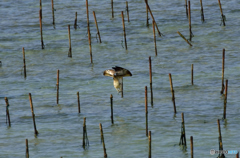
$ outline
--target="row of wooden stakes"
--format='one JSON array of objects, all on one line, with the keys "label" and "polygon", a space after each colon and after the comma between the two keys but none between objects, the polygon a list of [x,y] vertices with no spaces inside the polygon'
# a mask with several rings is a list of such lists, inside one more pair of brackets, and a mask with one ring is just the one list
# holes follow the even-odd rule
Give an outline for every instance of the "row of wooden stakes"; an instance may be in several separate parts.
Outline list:
[{"label": "row of wooden stakes", "polygon": [[[147,0],[145,0],[146,5],[146,9],[147,17],[146,15],[147,20],[147,26],[149,26],[149,22],[148,21],[149,20],[148,16],[148,12],[149,12],[152,18],[153,33],[154,37],[155,50],[155,54],[157,57],[157,48],[155,30],[155,26],[157,30],[160,37],[161,36],[163,35],[159,30],[154,17],[151,10]],[[88,37],[90,53],[90,57],[91,63],[93,63],[92,54],[91,35],[90,30],[89,17],[88,4],[88,0],[86,0],[86,5],[87,21]],[[189,40],[192,41],[192,37],[194,36],[192,32],[191,25],[191,13],[190,0],[187,3],[187,0],[185,0],[186,14],[188,18],[189,24]],[[43,36],[42,29],[42,4],[41,0],[40,1],[39,20],[40,24],[41,40],[41,44],[43,50],[44,48]],[[121,12],[123,27],[123,32],[125,44],[125,49],[127,50],[126,30],[125,28],[124,17],[123,11]],[[70,25],[68,25],[69,46],[68,57],[72,57],[71,37],[70,30]],[[99,38],[99,42],[101,43],[100,31],[99,31],[96,17],[95,12],[94,10],[93,13],[93,14],[97,30],[97,34]],[[224,14],[223,13],[220,0],[218,0],[221,13],[222,21],[222,22],[225,27],[225,22],[226,18]],[[201,8],[201,19],[203,23],[205,21],[204,16],[203,9],[202,0],[200,0]],[[53,24],[55,27],[55,21],[54,12],[55,10],[53,0],[52,1],[52,10]],[[178,30],[177,32],[191,47],[192,45]],[[128,1],[126,1],[126,7],[128,22],[130,21],[129,18],[129,12],[128,5]],[[77,29],[77,12],[75,12],[75,17],[74,28]],[[112,16],[113,19],[114,17],[113,4],[113,0],[111,0]]]}]

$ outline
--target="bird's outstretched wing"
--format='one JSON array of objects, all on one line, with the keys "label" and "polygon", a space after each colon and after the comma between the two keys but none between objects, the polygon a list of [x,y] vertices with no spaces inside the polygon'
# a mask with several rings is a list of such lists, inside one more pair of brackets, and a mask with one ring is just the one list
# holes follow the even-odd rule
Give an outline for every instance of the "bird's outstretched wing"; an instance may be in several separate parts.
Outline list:
[{"label": "bird's outstretched wing", "polygon": [[117,66],[113,67],[112,67],[115,71],[115,76],[124,77],[128,76],[132,76],[131,72],[128,70],[124,68]]}]

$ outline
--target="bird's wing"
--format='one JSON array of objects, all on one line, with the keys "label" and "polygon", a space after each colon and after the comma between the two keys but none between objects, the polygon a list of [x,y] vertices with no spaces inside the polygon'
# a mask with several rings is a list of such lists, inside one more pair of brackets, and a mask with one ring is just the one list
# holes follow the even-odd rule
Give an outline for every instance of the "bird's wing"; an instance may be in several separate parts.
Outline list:
[{"label": "bird's wing", "polygon": [[130,71],[126,69],[121,67],[115,66],[116,67],[111,67],[115,70],[116,76],[120,76],[118,77],[122,76],[120,77],[132,76],[131,72]]},{"label": "bird's wing", "polygon": [[115,70],[109,69],[110,70],[105,70],[103,73],[104,76],[107,76],[114,77],[115,73]]}]

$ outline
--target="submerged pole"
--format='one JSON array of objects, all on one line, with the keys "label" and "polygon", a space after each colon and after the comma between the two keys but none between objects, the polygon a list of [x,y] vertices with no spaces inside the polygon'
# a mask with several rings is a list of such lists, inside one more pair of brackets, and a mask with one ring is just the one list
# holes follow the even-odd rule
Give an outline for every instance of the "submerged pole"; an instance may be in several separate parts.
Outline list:
[{"label": "submerged pole", "polygon": [[60,70],[57,70],[57,85],[56,83],[57,89],[57,98],[56,96],[57,100],[57,105],[59,102],[59,76]]},{"label": "submerged pole", "polygon": [[113,97],[111,93],[110,97],[111,111],[111,123],[114,124],[113,115]]},{"label": "submerged pole", "polygon": [[127,46],[126,33],[125,28],[124,17],[123,10],[121,13],[122,17],[123,29],[124,34],[125,48],[127,51]]},{"label": "submerged pole", "polygon": [[226,119],[226,113],[227,99],[228,85],[228,80],[227,79],[225,85],[226,85],[225,89],[225,93],[224,106],[223,119]]},{"label": "submerged pole", "polygon": [[151,60],[151,56],[149,56],[149,73],[150,81],[150,85],[151,99],[151,106],[153,106],[153,96],[152,83],[152,67]]},{"label": "submerged pole", "polygon": [[172,96],[173,105],[174,109],[174,113],[176,114],[176,109],[175,102],[175,98],[173,86],[172,81],[171,73],[169,73],[169,78],[171,90]]},{"label": "submerged pole", "polygon": [[145,86],[145,111],[146,125],[146,135],[148,138],[148,101],[147,90],[147,86]]},{"label": "submerged pole", "polygon": [[39,134],[38,133],[36,126],[35,120],[35,116],[33,106],[32,100],[31,93],[29,93],[29,98],[30,104],[32,115],[34,127],[35,135]]},{"label": "submerged pole", "polygon": [[23,57],[23,63],[24,67],[23,65],[24,71],[24,76],[26,79],[27,76],[26,71],[26,67],[25,56],[25,52],[24,47],[22,47]]},{"label": "submerged pole", "polygon": [[225,61],[225,49],[223,49],[222,56],[222,87],[220,93],[223,94],[224,90],[224,86],[225,88],[224,83],[224,75]]},{"label": "submerged pole", "polygon": [[107,158],[107,154],[105,146],[104,138],[103,133],[102,125],[103,124],[99,123],[99,126],[101,134],[102,141],[104,153],[104,158]]},{"label": "submerged pole", "polygon": [[10,116],[9,111],[9,104],[8,99],[9,98],[5,97],[6,109],[6,125],[8,121],[9,127],[11,126]]},{"label": "submerged pole", "polygon": [[93,11],[94,19],[95,19],[95,23],[97,30],[97,34],[99,38],[100,43],[102,43],[101,40],[100,34],[97,21],[95,13],[95,11]]},{"label": "submerged pole", "polygon": [[68,27],[68,32],[69,42],[69,46],[68,57],[72,57],[72,53],[71,40],[70,26],[69,24]]}]

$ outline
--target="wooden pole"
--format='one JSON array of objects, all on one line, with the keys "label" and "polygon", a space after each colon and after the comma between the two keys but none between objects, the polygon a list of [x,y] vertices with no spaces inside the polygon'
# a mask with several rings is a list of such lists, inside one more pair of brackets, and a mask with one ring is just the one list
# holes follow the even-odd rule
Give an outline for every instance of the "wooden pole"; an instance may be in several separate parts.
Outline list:
[{"label": "wooden pole", "polygon": [[225,22],[226,18],[224,14],[223,13],[220,0],[218,0],[219,5],[221,13],[222,21],[222,22],[225,27]]},{"label": "wooden pole", "polygon": [[192,41],[192,36],[193,36],[191,28],[191,12],[190,1],[188,1],[188,12],[189,26],[189,33],[190,37],[189,40]]},{"label": "wooden pole", "polygon": [[31,93],[29,93],[29,98],[30,104],[32,115],[34,127],[35,135],[39,134],[38,133],[36,126],[35,120],[35,116],[33,106],[32,100]]},{"label": "wooden pole", "polygon": [[188,5],[187,0],[185,0],[185,5],[186,11],[186,15],[188,18]]},{"label": "wooden pole", "polygon": [[89,143],[87,135],[86,121],[86,117],[84,117],[83,130],[83,140],[82,147],[85,149],[86,146],[89,146]]},{"label": "wooden pole", "polygon": [[149,27],[149,21],[148,12],[148,8],[147,3],[148,5],[148,0],[145,1],[147,1],[146,6],[146,26]]},{"label": "wooden pole", "polygon": [[193,45],[181,34],[178,30],[177,32],[178,34],[191,46]]},{"label": "wooden pole", "polygon": [[52,4],[52,15],[53,21],[53,25],[55,25],[55,21],[54,12],[54,4],[53,0],[51,0]]},{"label": "wooden pole", "polygon": [[156,41],[155,28],[155,21],[153,19],[152,23],[153,27],[153,34],[154,38],[155,50],[155,56],[157,56],[157,48]]},{"label": "wooden pole", "polygon": [[41,44],[43,50],[44,48],[43,36],[42,31],[42,11],[40,8],[39,12],[39,16],[40,28],[41,40]]},{"label": "wooden pole", "polygon": [[9,104],[8,99],[9,98],[5,97],[6,107],[6,125],[8,121],[9,125],[10,128],[11,126],[11,124],[9,110]]},{"label": "wooden pole", "polygon": [[99,123],[99,126],[101,134],[102,141],[104,153],[104,158],[107,158],[107,155],[105,145],[103,133],[102,125],[103,124]]},{"label": "wooden pole", "polygon": [[57,72],[57,85],[56,83],[57,89],[57,105],[59,102],[59,75],[60,71],[58,69]]},{"label": "wooden pole", "polygon": [[97,21],[95,13],[95,11],[93,11],[93,13],[94,17],[97,30],[97,34],[99,38],[100,43],[102,43],[101,40],[100,34]]},{"label": "wooden pole", "polygon": [[128,22],[130,22],[129,18],[129,14],[128,1],[126,1],[126,8],[127,14]]},{"label": "wooden pole", "polygon": [[26,141],[26,158],[29,158],[29,152],[28,143],[28,139],[26,139],[25,143]]},{"label": "wooden pole", "polygon": [[194,82],[193,84],[193,77],[194,79],[193,75],[194,77],[193,73],[193,69],[194,65],[192,63],[191,68],[191,83],[193,86]]},{"label": "wooden pole", "polygon": [[121,14],[122,16],[123,30],[124,34],[125,48],[127,51],[127,46],[126,35],[125,26],[124,19],[124,15],[122,10]]},{"label": "wooden pole", "polygon": [[[145,0],[146,5],[151,16],[153,21],[155,21],[154,16],[153,15],[150,8],[148,4],[148,2],[149,1]],[[155,25],[157,29],[159,36],[161,36],[162,35],[158,28],[158,27],[156,23],[156,21],[155,24]]]},{"label": "wooden pole", "polygon": [[81,113],[80,106],[80,101],[79,92],[77,92],[77,96],[78,104],[78,113]]},{"label": "wooden pole", "polygon": [[113,97],[111,93],[110,97],[111,111],[111,120],[112,124],[114,124],[113,115]]},{"label": "wooden pole", "polygon": [[147,86],[145,86],[145,111],[146,125],[146,135],[148,138],[148,101],[147,90]]},{"label": "wooden pole", "polygon": [[[219,152],[220,150],[223,151],[223,146],[221,133],[220,122],[218,118],[217,122],[218,124],[219,138]],[[224,158],[225,157],[223,153],[220,154],[220,152],[218,157],[220,158]]]},{"label": "wooden pole", "polygon": [[202,1],[203,0],[200,0],[201,8],[201,21],[204,22],[205,21],[204,16],[203,8]]},{"label": "wooden pole", "polygon": [[228,85],[228,80],[226,80],[225,86],[226,84],[225,91],[225,95],[224,104],[224,108],[223,119],[226,119],[226,113],[227,99]]},{"label": "wooden pole", "polygon": [[24,71],[24,77],[26,78],[27,77],[26,72],[26,68],[25,55],[24,47],[22,47],[23,57],[23,63],[24,67],[23,65]]},{"label": "wooden pole", "polygon": [[184,113],[181,113],[182,117],[182,122],[181,131],[181,135],[179,145],[184,145],[185,148],[187,145],[186,141],[185,128],[184,115]]},{"label": "wooden pole", "polygon": [[92,54],[91,40],[91,36],[90,29],[88,29],[88,39],[89,43],[90,55],[91,65],[93,63]]},{"label": "wooden pole", "polygon": [[169,73],[169,78],[171,90],[172,94],[172,98],[174,110],[175,115],[176,113],[176,109],[175,102],[175,98],[173,86],[172,81],[171,73]]},{"label": "wooden pole", "polygon": [[76,30],[78,25],[77,24],[77,12],[75,12],[75,16],[74,29]]},{"label": "wooden pole", "polygon": [[236,158],[239,158],[239,151],[236,155]]},{"label": "wooden pole", "polygon": [[190,143],[191,141],[190,145],[191,143],[191,158],[195,157],[193,155],[193,136],[190,137]]},{"label": "wooden pole", "polygon": [[40,16],[42,20],[42,4],[41,0],[40,1]]},{"label": "wooden pole", "polygon": [[122,78],[121,91],[121,98],[123,98],[123,78]]},{"label": "wooden pole", "polygon": [[111,0],[111,4],[112,12],[112,18],[114,18],[114,14],[113,7],[113,0]]},{"label": "wooden pole", "polygon": [[225,49],[223,49],[222,56],[222,87],[220,93],[223,94],[224,90],[224,86],[225,88],[224,83],[224,75],[225,61]]},{"label": "wooden pole", "polygon": [[152,67],[151,60],[151,56],[149,56],[149,70],[150,84],[151,98],[151,106],[153,106],[153,96],[152,83]]},{"label": "wooden pole", "polygon": [[149,143],[149,154],[148,158],[151,158],[151,131],[149,131],[149,137],[148,135]]},{"label": "wooden pole", "polygon": [[89,17],[88,4],[88,0],[86,0],[86,7],[87,21],[87,25],[88,31],[90,34],[90,26],[89,21]]},{"label": "wooden pole", "polygon": [[69,24],[68,27],[68,32],[69,42],[69,46],[68,57],[72,57],[72,53],[71,40],[70,26]]}]

